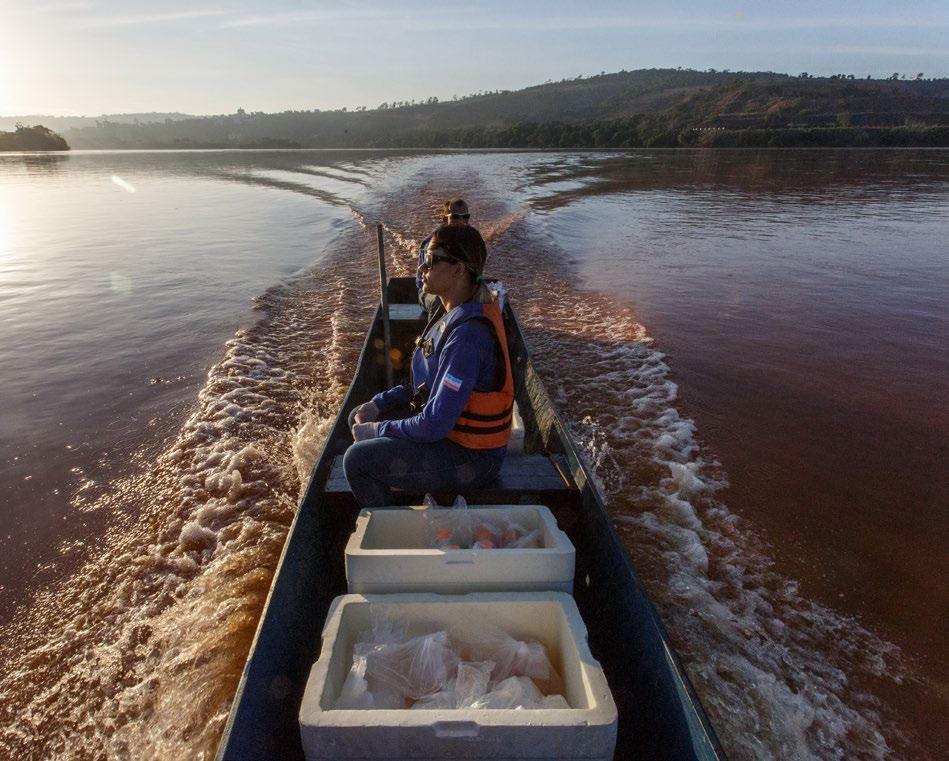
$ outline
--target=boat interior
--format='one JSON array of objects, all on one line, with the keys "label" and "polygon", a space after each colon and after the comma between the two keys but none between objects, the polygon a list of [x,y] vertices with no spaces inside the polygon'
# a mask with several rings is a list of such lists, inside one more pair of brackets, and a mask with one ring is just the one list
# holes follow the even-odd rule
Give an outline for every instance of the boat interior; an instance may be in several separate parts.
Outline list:
[{"label": "boat interior", "polygon": [[[505,315],[519,411],[525,428],[523,451],[509,454],[496,482],[464,494],[469,505],[540,504],[549,508],[576,548],[574,596],[588,630],[590,649],[605,671],[619,714],[616,759],[723,758],[722,751],[654,610],[608,518],[599,492],[576,452],[533,366],[515,316],[508,309]],[[359,511],[342,471],[342,454],[353,441],[346,422],[350,411],[386,386],[381,309],[367,337],[356,374],[296,516],[219,751],[218,758],[303,758],[296,718],[310,667],[319,656],[323,623],[332,599],[346,592],[344,550]],[[418,305],[414,279],[400,278],[389,281],[391,345],[407,357],[424,325],[422,308]],[[401,493],[395,501],[401,505],[421,504],[424,494]],[[456,494],[435,494],[438,504],[450,505]]]}]

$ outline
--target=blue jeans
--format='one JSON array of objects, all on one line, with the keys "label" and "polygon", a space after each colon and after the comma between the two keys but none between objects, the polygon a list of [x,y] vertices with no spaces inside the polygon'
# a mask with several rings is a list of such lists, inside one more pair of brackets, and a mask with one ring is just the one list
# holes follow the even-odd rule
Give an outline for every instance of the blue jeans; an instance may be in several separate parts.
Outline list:
[{"label": "blue jeans", "polygon": [[379,507],[393,504],[393,487],[412,493],[443,492],[458,493],[487,484],[496,479],[504,457],[493,450],[477,450],[466,448],[447,440],[430,443],[418,443],[407,440],[383,437],[354,443],[345,453],[343,462],[345,474],[354,496],[362,507]]}]

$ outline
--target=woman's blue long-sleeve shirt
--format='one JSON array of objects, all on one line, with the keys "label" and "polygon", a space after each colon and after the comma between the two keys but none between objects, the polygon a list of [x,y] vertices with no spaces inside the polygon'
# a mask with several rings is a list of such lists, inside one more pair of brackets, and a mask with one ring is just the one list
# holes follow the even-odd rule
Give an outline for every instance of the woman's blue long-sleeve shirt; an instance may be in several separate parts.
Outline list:
[{"label": "woman's blue long-sleeve shirt", "polygon": [[[489,391],[494,390],[497,358],[496,342],[491,327],[482,319],[469,319],[455,326],[441,348],[436,363],[427,362],[421,349],[416,349],[412,359],[412,381],[376,395],[372,400],[382,413],[409,402],[419,384],[424,382],[431,391],[428,401],[420,413],[407,419],[381,422],[378,433],[381,437],[402,438],[421,443],[433,442],[445,439],[456,423],[466,404],[472,390]],[[436,338],[444,328],[447,315],[429,330],[425,338]],[[455,309],[466,309],[464,303]]]}]

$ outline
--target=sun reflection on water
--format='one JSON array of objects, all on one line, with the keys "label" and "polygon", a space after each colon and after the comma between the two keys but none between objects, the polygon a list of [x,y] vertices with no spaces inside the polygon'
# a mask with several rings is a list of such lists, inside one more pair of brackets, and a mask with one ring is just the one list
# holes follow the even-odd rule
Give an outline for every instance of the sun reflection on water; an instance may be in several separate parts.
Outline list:
[{"label": "sun reflection on water", "polygon": [[130,183],[116,174],[112,174],[111,181],[116,185],[124,190],[129,193],[135,193],[136,191],[135,187]]}]

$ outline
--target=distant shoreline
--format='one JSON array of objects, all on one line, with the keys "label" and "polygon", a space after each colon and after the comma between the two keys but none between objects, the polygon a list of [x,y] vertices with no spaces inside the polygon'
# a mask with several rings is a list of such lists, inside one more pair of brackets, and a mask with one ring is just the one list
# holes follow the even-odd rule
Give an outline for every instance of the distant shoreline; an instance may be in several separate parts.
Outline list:
[{"label": "distant shoreline", "polygon": [[444,101],[437,100],[381,102],[376,108],[291,110],[271,113],[245,111],[200,117],[176,113],[117,114],[89,117],[22,116],[18,120],[54,128],[76,149],[216,150],[221,149],[414,149],[585,150],[712,147],[747,148],[800,147],[949,147],[949,79],[857,79],[850,74],[822,78],[766,72],[726,72],[683,69],[640,69],[540,84],[515,91],[482,92]]},{"label": "distant shoreline", "polygon": [[413,147],[387,148],[335,148],[313,147],[289,148],[216,147],[176,148],[83,148],[64,151],[34,150],[30,151],[14,150],[0,150],[1,156],[49,156],[66,158],[76,155],[156,153],[234,153],[245,152],[268,153],[289,153],[302,152],[325,153],[333,152],[346,153],[389,153],[396,154],[417,153],[421,154],[480,153],[488,154],[521,153],[612,153],[616,154],[640,151],[671,153],[676,152],[737,152],[746,151],[765,152],[796,151],[899,151],[903,150],[922,151],[940,151],[949,150],[949,146],[790,146],[768,147],[728,146],[698,146],[665,148],[661,147],[597,148],[439,148]]},{"label": "distant shoreline", "polygon": [[324,145],[258,143],[238,144],[217,141],[201,142],[158,143],[97,145],[76,144],[76,149],[91,150],[448,150],[562,151],[571,150],[620,151],[651,148],[674,149],[741,148],[892,148],[909,147],[949,148],[949,126],[935,126],[921,129],[904,128],[832,129],[727,130],[703,134],[694,142],[678,142],[673,135],[667,140],[658,140],[651,143],[633,142],[621,145],[598,145],[593,142],[579,142],[571,144],[512,144],[502,136],[486,135],[467,144],[438,140],[425,143],[399,144],[396,140],[389,144],[350,144]]}]

